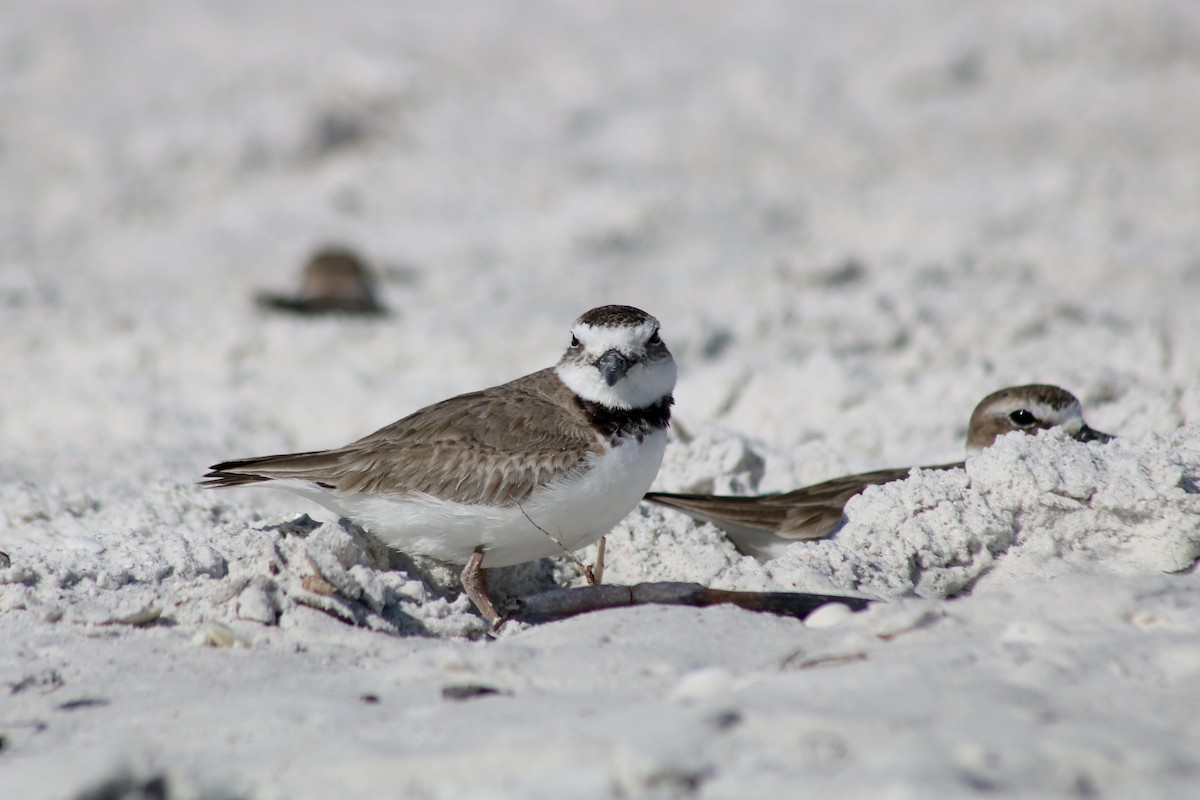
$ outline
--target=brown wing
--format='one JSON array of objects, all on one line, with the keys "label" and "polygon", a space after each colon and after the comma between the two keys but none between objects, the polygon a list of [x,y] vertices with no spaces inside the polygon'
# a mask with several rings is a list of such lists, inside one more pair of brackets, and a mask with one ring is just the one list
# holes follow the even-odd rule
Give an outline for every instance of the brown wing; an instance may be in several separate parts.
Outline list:
[{"label": "brown wing", "polygon": [[327,451],[261,457],[217,464],[207,476],[206,486],[234,486],[276,479],[300,479],[345,493],[363,492],[396,495],[419,492],[458,502],[509,505],[522,501],[537,487],[581,468],[589,454],[599,448],[598,440],[572,401],[570,392],[549,368],[498,387],[459,396],[428,406],[345,447]]},{"label": "brown wing", "polygon": [[821,483],[771,497],[767,501],[770,505],[782,508],[786,512],[783,521],[774,531],[783,538],[802,540],[823,538],[834,530],[842,518],[844,506],[850,499],[868,487],[906,478],[912,470],[906,467],[885,469],[835,478]]},{"label": "brown wing", "polygon": [[[753,496],[729,496],[694,494],[650,493],[645,496],[647,500],[671,507],[697,518],[737,533],[750,532],[773,534],[785,539],[802,540],[822,538],[834,530],[841,518],[846,502],[867,487],[906,478],[912,468],[891,468],[837,478],[784,493]],[[927,467],[923,469],[946,469],[962,466],[961,462]]]}]

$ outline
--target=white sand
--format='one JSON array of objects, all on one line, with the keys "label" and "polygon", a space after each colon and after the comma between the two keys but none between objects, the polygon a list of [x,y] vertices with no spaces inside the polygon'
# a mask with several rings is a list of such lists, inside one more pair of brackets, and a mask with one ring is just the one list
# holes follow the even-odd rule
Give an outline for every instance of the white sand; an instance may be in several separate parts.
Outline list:
[{"label": "white sand", "polygon": [[[686,797],[1189,796],[1200,782],[1200,341],[1195,334],[1200,297],[1200,10],[1192,0],[969,6],[946,1],[715,5],[614,3],[414,4],[293,2],[196,5],[10,1],[0,23],[0,542],[12,565],[0,570],[0,797]],[[200,492],[192,482],[221,458],[340,445],[427,403],[551,365],[576,314],[607,301],[635,304],[657,315],[681,369],[675,432],[657,487],[742,492],[781,490],[856,470],[958,459],[971,407],[994,388],[1033,381],[1059,383],[1081,397],[1089,423],[1122,438],[1104,447],[1054,436],[1008,438],[958,471],[922,473],[855,498],[836,538],[798,546],[768,565],[740,557],[715,529],[642,505],[609,536],[608,581],[695,580],[726,588],[836,591],[889,599],[858,616],[828,607],[805,623],[732,609],[630,608],[488,636],[447,568],[386,553],[294,497],[268,491]],[[352,244],[379,266],[389,320],[289,319],[254,309],[254,290],[293,286],[304,256],[327,240]],[[579,581],[574,565],[550,560],[497,573],[498,592],[528,592]]]}]

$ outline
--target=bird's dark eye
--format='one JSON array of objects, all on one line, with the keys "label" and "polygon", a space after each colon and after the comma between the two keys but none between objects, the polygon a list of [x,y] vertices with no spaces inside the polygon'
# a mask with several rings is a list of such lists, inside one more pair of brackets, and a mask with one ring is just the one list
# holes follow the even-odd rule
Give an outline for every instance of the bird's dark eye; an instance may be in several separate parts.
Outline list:
[{"label": "bird's dark eye", "polygon": [[649,344],[657,344],[661,343],[661,339],[659,335],[657,328],[649,338],[648,341]]},{"label": "bird's dark eye", "polygon": [[1011,422],[1019,427],[1024,428],[1033,425],[1036,421],[1036,417],[1029,411],[1025,409],[1019,409],[1012,412],[1008,415]]},{"label": "bird's dark eye", "polygon": [[577,337],[573,335],[571,339],[570,347],[579,347],[580,343]]}]

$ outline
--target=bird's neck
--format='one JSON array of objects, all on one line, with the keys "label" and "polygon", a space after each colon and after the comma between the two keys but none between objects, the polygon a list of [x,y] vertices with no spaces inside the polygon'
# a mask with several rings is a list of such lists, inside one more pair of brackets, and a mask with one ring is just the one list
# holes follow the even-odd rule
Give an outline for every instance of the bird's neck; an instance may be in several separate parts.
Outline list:
[{"label": "bird's neck", "polygon": [[605,437],[614,442],[627,437],[635,437],[640,442],[647,436],[657,431],[664,430],[669,426],[673,397],[668,394],[651,404],[643,407],[622,409],[609,407],[604,404],[584,399],[576,395],[575,402],[587,418]]}]

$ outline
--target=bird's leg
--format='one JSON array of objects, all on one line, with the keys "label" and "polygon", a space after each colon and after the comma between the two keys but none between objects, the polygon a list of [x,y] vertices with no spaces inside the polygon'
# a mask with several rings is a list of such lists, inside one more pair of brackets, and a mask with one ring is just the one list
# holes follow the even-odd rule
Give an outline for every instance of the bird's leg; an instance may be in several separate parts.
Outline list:
[{"label": "bird's leg", "polygon": [[481,567],[484,555],[484,549],[482,545],[474,549],[472,555],[460,574],[460,580],[467,595],[476,607],[487,620],[495,625],[500,622],[500,617],[488,595],[486,571]]},{"label": "bird's leg", "polygon": [[602,583],[605,561],[606,536],[603,536],[598,540],[596,557],[591,567],[588,569],[587,574],[589,585],[597,585]]}]

